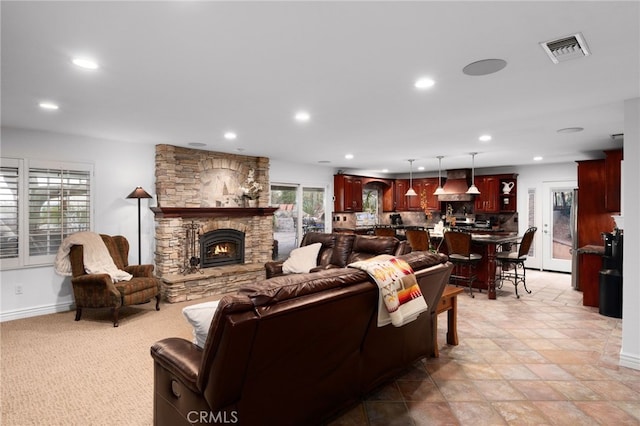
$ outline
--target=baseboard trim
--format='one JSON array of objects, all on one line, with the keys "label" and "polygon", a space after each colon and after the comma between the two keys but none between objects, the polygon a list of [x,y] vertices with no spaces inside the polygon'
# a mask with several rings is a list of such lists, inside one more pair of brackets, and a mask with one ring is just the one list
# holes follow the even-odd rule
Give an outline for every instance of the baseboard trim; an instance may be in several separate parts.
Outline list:
[{"label": "baseboard trim", "polygon": [[640,370],[640,357],[636,354],[626,354],[621,352],[620,357],[619,365],[625,367],[637,370]]},{"label": "baseboard trim", "polygon": [[44,315],[63,312],[67,312],[74,309],[72,301],[58,304],[41,306],[22,309],[17,309],[0,313],[0,322],[15,320]]}]

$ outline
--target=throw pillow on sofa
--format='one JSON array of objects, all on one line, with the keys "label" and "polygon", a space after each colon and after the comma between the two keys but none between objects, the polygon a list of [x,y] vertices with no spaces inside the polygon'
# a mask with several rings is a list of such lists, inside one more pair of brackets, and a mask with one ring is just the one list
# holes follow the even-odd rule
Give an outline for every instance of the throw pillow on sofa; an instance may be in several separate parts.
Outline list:
[{"label": "throw pillow on sofa", "polygon": [[322,246],[322,243],[314,243],[309,245],[297,248],[291,251],[289,258],[283,263],[282,269],[284,274],[301,273],[308,273],[311,269],[316,267],[318,254]]},{"label": "throw pillow on sofa", "polygon": [[183,314],[189,323],[193,326],[194,344],[203,349],[206,341],[211,323],[219,302],[220,301],[211,301],[185,307],[182,311]]}]

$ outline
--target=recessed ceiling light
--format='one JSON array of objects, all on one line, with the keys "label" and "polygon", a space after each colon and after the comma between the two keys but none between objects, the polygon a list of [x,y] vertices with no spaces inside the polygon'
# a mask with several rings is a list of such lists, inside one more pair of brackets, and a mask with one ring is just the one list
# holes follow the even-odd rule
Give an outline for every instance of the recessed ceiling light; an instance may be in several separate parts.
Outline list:
[{"label": "recessed ceiling light", "polygon": [[390,171],[387,169],[382,169],[381,172],[383,173],[387,173]]},{"label": "recessed ceiling light", "polygon": [[487,142],[493,139],[491,135],[481,135],[479,138],[479,140],[483,142]]},{"label": "recessed ceiling light", "polygon": [[310,120],[310,115],[308,112],[304,111],[300,111],[295,114],[295,120],[301,122],[306,122]]},{"label": "recessed ceiling light", "polygon": [[352,154],[347,154],[344,156],[346,157],[344,158],[349,160],[354,158],[354,155]]},{"label": "recessed ceiling light", "polygon": [[463,68],[463,73],[467,75],[474,76],[481,76],[491,74],[499,71],[506,67],[507,62],[501,59],[486,59],[471,63]]},{"label": "recessed ceiling light", "polygon": [[543,157],[541,156],[537,156],[533,157],[534,162],[535,161],[539,161],[543,160]]},{"label": "recessed ceiling light", "polygon": [[557,130],[557,133],[573,133],[580,132],[584,130],[584,128],[580,127],[567,127],[569,128],[564,128]]},{"label": "recessed ceiling light", "polygon": [[42,109],[51,110],[58,110],[59,108],[59,106],[58,105],[51,102],[40,102],[39,105]]},{"label": "recessed ceiling light", "polygon": [[229,131],[229,132],[224,133],[224,138],[228,140],[234,140],[237,138],[237,134],[233,132]]},{"label": "recessed ceiling light", "polygon": [[418,79],[414,84],[414,87],[418,89],[426,89],[431,87],[435,85],[435,81],[429,78],[426,77]]},{"label": "recessed ceiling light", "polygon": [[419,165],[418,170],[421,171],[425,170],[425,167],[424,166],[420,166]]},{"label": "recessed ceiling light", "polygon": [[89,69],[93,70],[99,68],[98,64],[94,61],[90,59],[86,58],[72,58],[72,63],[77,66],[85,69]]}]

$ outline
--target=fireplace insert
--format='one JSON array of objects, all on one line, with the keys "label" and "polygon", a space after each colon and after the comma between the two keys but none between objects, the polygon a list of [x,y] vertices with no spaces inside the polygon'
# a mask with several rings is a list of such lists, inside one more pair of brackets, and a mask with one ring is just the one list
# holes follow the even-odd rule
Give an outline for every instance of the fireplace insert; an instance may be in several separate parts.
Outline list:
[{"label": "fireplace insert", "polygon": [[204,233],[200,239],[200,255],[202,268],[233,264],[240,264],[244,263],[244,250],[245,235],[243,232],[231,229],[220,229]]}]

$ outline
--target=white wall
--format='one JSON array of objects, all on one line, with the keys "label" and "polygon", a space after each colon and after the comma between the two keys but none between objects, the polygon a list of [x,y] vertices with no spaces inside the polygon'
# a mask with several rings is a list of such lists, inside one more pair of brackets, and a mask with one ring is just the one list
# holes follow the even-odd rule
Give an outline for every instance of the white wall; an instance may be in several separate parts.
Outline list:
[{"label": "white wall", "polygon": [[620,359],[621,365],[640,370],[640,283],[640,251],[638,242],[640,241],[640,225],[638,219],[640,215],[640,199],[639,195],[640,181],[640,122],[640,97],[625,102],[624,155],[623,179],[624,214],[625,218],[623,252],[623,302],[622,345]]}]

